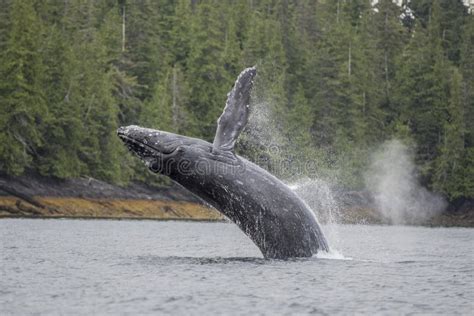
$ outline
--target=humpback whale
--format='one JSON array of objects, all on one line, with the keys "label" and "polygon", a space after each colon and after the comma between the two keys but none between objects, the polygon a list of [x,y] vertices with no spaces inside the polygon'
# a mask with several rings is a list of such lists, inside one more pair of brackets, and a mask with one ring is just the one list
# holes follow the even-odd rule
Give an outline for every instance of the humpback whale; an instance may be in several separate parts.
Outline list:
[{"label": "humpback whale", "polygon": [[281,181],[265,170],[235,153],[234,148],[237,138],[247,123],[249,115],[250,94],[256,72],[256,67],[244,69],[238,77],[232,90],[228,93],[225,107],[217,122],[217,130],[212,144],[203,140],[152,129],[135,126],[120,127],[117,131],[118,135],[129,149],[141,158],[152,172],[167,176],[208,203],[233,222],[256,244],[265,258],[283,259],[299,257],[309,257],[320,251],[328,251],[329,247],[324,235],[312,211],[298,196]]}]

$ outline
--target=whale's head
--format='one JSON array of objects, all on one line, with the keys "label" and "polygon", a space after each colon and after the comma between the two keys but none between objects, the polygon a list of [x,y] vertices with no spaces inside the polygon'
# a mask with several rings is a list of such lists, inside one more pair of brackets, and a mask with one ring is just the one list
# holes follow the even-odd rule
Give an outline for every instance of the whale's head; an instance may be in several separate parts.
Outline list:
[{"label": "whale's head", "polygon": [[142,159],[151,171],[157,173],[166,173],[163,168],[170,160],[177,161],[187,146],[188,147],[193,141],[193,139],[184,136],[162,131],[132,125],[132,126],[121,127],[117,130],[117,134],[122,140],[131,152],[132,152]]}]

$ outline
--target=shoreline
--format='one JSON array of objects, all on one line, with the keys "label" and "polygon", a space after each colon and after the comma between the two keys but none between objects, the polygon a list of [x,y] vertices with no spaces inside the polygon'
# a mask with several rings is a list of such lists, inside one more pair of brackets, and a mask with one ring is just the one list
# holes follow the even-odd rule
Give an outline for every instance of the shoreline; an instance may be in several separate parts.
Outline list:
[{"label": "shoreline", "polygon": [[[174,185],[167,187],[155,187],[142,183],[132,183],[125,187],[116,186],[102,181],[90,178],[84,178],[65,180],[60,180],[36,176],[6,177],[0,177],[0,219],[4,218],[85,219],[142,220],[165,220],[219,222],[226,221],[225,217],[216,210],[178,185]],[[342,193],[339,211],[333,218],[323,212],[317,216],[321,223],[333,222],[342,224],[391,225],[370,204],[367,199],[362,197],[363,193]],[[456,209],[450,208],[442,213],[420,222],[403,224],[413,226],[438,227],[474,227],[474,209],[472,201],[468,201],[461,207]]]},{"label": "shoreline", "polygon": [[[0,221],[4,219],[26,219],[49,220],[88,220],[92,221],[96,220],[119,221],[160,221],[167,222],[171,221],[184,222],[193,222],[216,223],[233,223],[224,218],[220,219],[208,219],[186,218],[169,218],[147,217],[101,217],[79,216],[50,216],[16,215],[0,215]],[[331,224],[344,225],[355,225],[378,226],[407,226],[433,228],[474,228],[474,226],[458,225],[454,225],[448,226],[444,225],[422,224],[393,224],[374,222],[368,222],[370,221],[356,223],[346,222],[341,222],[333,223]],[[326,222],[320,225],[328,225],[328,223]]]},{"label": "shoreline", "polygon": [[5,217],[58,218],[84,218],[121,219],[125,218],[130,219],[144,219],[142,218],[165,220],[180,220],[184,219],[212,221],[225,219],[217,211],[205,205],[193,202],[185,201],[129,199],[95,198],[59,197],[33,197],[42,207],[32,205],[15,197],[9,196],[0,196],[0,218]]},{"label": "shoreline", "polygon": [[[55,197],[33,197],[45,207],[39,208],[12,196],[0,196],[0,220],[4,218],[53,219],[112,220],[140,220],[177,221],[225,222],[226,218],[216,210],[204,204],[186,201],[160,200],[110,199],[99,199]],[[387,222],[373,209],[345,209],[340,212],[334,222],[338,224],[359,225],[392,225]],[[474,212],[462,213],[454,213],[444,212],[424,222],[404,224],[410,226],[439,227],[474,227]],[[318,216],[322,224],[327,224],[328,220],[322,216]]]},{"label": "shoreline", "polygon": [[204,219],[182,218],[163,218],[141,217],[104,217],[70,216],[19,216],[12,215],[8,216],[0,216],[0,221],[4,219],[26,219],[49,220],[89,220],[93,221],[96,220],[119,221],[162,221],[166,222],[170,221],[187,222],[194,222],[217,223],[222,223],[229,222],[225,219]]}]

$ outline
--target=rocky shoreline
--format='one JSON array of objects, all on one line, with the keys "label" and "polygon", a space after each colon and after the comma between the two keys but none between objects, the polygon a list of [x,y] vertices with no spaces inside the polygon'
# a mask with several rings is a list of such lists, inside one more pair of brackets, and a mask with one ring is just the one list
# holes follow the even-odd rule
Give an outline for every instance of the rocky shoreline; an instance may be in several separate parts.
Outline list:
[{"label": "rocky shoreline", "polygon": [[29,217],[52,218],[96,218],[177,220],[181,219],[192,220],[223,220],[222,216],[216,211],[177,185],[169,187],[154,187],[141,183],[132,183],[125,187],[116,186],[93,178],[83,178],[64,180],[60,180],[35,176],[24,176],[20,177],[0,177],[0,217]]},{"label": "rocky shoreline", "polygon": [[[0,176],[0,218],[22,217],[33,218],[76,218],[99,219],[134,219],[221,221],[225,219],[220,213],[178,185],[174,185],[167,187],[154,187],[141,183],[132,183],[125,187],[121,187],[91,178],[82,178],[66,180],[60,180],[35,176],[10,177]],[[389,224],[383,217],[362,198],[363,192],[341,192],[341,209],[335,218],[337,223],[346,224]],[[467,227],[474,227],[474,202],[465,200],[461,205],[451,205],[448,210],[423,222],[414,224],[426,226]],[[319,217],[323,223],[329,220],[323,213]]]}]

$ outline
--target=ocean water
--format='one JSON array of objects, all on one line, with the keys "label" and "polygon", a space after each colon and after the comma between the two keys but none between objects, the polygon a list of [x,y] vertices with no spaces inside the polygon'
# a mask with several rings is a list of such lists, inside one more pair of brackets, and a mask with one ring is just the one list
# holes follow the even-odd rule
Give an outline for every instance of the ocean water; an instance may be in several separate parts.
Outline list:
[{"label": "ocean water", "polygon": [[333,252],[314,258],[282,261],[278,260],[263,260],[259,251],[234,224],[226,223],[152,221],[2,219],[0,223],[0,315],[57,314],[71,315],[112,314],[167,314],[190,315],[229,314],[241,315],[256,314],[379,314],[396,315],[413,313],[418,314],[474,315],[474,229],[460,228],[434,228],[391,226],[325,226]]}]

